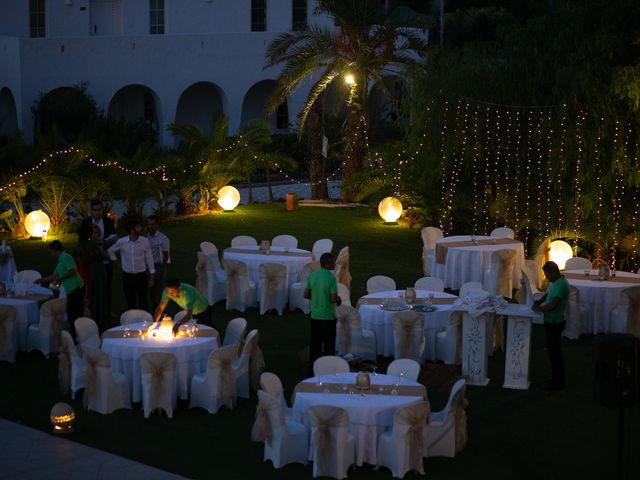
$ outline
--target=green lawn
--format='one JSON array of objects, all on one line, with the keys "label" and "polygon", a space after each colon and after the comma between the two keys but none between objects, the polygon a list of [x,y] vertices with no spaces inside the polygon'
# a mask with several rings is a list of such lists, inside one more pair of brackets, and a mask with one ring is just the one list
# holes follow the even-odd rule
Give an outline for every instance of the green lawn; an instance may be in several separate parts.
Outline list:
[{"label": "green lawn", "polygon": [[[596,404],[592,398],[592,336],[565,342],[568,389],[558,393],[547,393],[538,386],[549,374],[541,327],[535,325],[531,365],[533,385],[527,392],[502,389],[504,354],[498,353],[489,359],[490,386],[468,388],[469,445],[456,459],[428,458],[424,467],[430,479],[485,478],[497,479],[526,478],[610,478],[615,475],[617,444],[617,412]],[[301,247],[310,249],[315,240],[326,237],[334,240],[334,252],[347,245],[351,250],[352,302],[362,295],[367,277],[380,273],[393,277],[402,289],[421,276],[420,235],[404,226],[385,226],[373,209],[304,207],[294,212],[286,212],[284,204],[240,206],[236,212],[181,219],[160,226],[172,241],[172,262],[169,273],[193,283],[197,251],[202,240],[212,241],[222,251],[236,234],[249,234],[261,241],[285,232],[297,236]],[[105,416],[83,410],[79,401],[71,402],[79,415],[76,432],[68,438],[192,478],[311,478],[311,466],[290,465],[278,470],[262,460],[262,445],[250,442],[249,433],[255,411],[256,397],[240,401],[233,411],[222,410],[214,416],[181,403],[172,420],[156,415],[144,420],[141,409],[119,411]],[[0,416],[46,431],[49,427],[47,417],[52,404],[66,399],[57,392],[57,362],[36,353],[20,354],[14,364],[0,363]],[[268,370],[280,375],[288,392],[305,375],[298,353],[307,345],[308,321],[301,312],[259,316],[254,308],[244,313],[250,328],[258,328]],[[12,246],[19,269],[34,268],[47,273],[54,267],[45,245],[37,240],[15,242]],[[625,429],[629,479],[640,476],[640,406],[625,411]],[[390,478],[390,472],[367,466],[351,470],[350,478]],[[214,324],[221,330],[239,312],[226,312],[221,302],[214,307]],[[114,279],[114,312],[124,309],[118,273]],[[433,408],[440,409],[447,396],[439,392],[429,392]],[[62,239],[69,248],[76,240],[70,237]]]}]

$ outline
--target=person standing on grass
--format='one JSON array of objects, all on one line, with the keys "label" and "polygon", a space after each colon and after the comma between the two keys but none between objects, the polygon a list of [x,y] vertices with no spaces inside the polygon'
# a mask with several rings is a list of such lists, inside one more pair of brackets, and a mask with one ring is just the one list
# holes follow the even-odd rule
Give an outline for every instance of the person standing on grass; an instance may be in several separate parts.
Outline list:
[{"label": "person standing on grass", "polygon": [[310,362],[309,367],[311,370],[316,359],[322,356],[335,354],[335,342],[337,321],[335,307],[341,305],[341,299],[337,293],[337,281],[332,272],[335,266],[335,258],[332,253],[322,253],[320,260],[321,267],[309,275],[304,291],[304,298],[309,299],[311,306],[310,315],[311,319],[310,326]]},{"label": "person standing on grass", "polygon": [[148,298],[148,291],[154,284],[155,267],[149,241],[142,234],[142,225],[140,221],[133,220],[128,222],[127,228],[129,232],[128,236],[119,239],[108,251],[111,261],[116,261],[116,253],[120,252],[123,288],[127,309],[134,309],[138,308],[149,311]]},{"label": "person standing on grass", "polygon": [[170,255],[170,242],[167,236],[158,230],[158,217],[155,215],[149,215],[146,222],[147,232],[146,236],[151,246],[155,270],[154,286],[149,289],[150,299],[150,304],[152,311],[159,305],[163,291],[163,286],[166,282],[167,270],[167,266]]},{"label": "person standing on grass", "polygon": [[561,275],[558,265],[554,262],[550,261],[544,264],[543,271],[549,283],[548,291],[541,299],[534,301],[532,308],[535,312],[544,312],[544,325],[547,347],[552,373],[552,378],[546,382],[547,388],[552,391],[565,389],[565,372],[561,336],[566,324],[565,313],[569,297],[569,286],[565,277]]},{"label": "person standing on grass", "polygon": [[61,284],[65,291],[67,296],[67,306],[66,310],[72,336],[76,338],[74,323],[76,319],[83,316],[86,291],[85,284],[78,271],[77,265],[72,255],[65,251],[62,244],[59,240],[54,240],[49,245],[49,249],[52,257],[56,259],[56,265],[54,271],[51,275],[37,279],[35,283],[46,286],[53,282]]}]

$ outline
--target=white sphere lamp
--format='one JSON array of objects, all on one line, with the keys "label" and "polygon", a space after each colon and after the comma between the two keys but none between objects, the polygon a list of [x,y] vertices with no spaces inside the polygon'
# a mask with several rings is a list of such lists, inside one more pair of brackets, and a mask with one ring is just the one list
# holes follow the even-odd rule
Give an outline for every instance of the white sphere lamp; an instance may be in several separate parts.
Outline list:
[{"label": "white sphere lamp", "polygon": [[221,188],[218,192],[218,198],[217,202],[224,211],[231,211],[235,209],[240,201],[240,194],[238,190],[232,186],[228,185]]},{"label": "white sphere lamp", "polygon": [[558,266],[560,270],[563,270],[568,259],[573,257],[573,250],[571,246],[566,242],[561,240],[556,240],[551,242],[549,246],[549,257],[551,261],[555,262]]},{"label": "white sphere lamp", "polygon": [[31,212],[26,216],[25,221],[25,227],[28,234],[32,237],[41,237],[45,241],[50,228],[50,220],[47,214],[40,210],[36,210]]},{"label": "white sphere lamp", "polygon": [[397,223],[398,218],[402,215],[403,207],[401,203],[397,198],[393,197],[387,197],[380,201],[378,208],[378,212],[381,218],[387,223],[392,224]]}]

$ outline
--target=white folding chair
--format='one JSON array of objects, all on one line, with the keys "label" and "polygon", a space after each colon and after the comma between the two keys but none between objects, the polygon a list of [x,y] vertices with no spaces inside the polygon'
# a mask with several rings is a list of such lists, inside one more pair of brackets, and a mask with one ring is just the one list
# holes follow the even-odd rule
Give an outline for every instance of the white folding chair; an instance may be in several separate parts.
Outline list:
[{"label": "white folding chair", "polygon": [[93,348],[99,349],[101,341],[100,340],[99,330],[95,321],[87,317],[79,317],[74,322],[78,343],[83,351],[86,346]]},{"label": "white folding chair", "polygon": [[15,282],[17,283],[34,284],[36,280],[42,278],[41,274],[37,271],[33,270],[23,270],[16,273]]},{"label": "white folding chair", "polygon": [[206,254],[203,252],[197,252],[197,258],[196,271],[197,275],[196,282],[196,288],[207,300],[210,306],[226,298],[227,284],[226,274],[220,265],[217,254]]},{"label": "white folding chair", "polygon": [[440,279],[436,277],[422,277],[416,281],[414,286],[416,290],[424,290],[436,292],[444,292],[444,282]]},{"label": "white folding chair", "polygon": [[334,275],[339,283],[343,283],[349,290],[351,286],[350,262],[350,258],[349,247],[344,247],[339,253],[336,259],[334,273]]},{"label": "white folding chair", "polygon": [[466,446],[467,440],[466,411],[465,386],[465,379],[461,379],[455,382],[451,390],[447,404],[441,411],[429,412],[425,435],[426,439],[424,456],[429,457],[437,456],[452,457]]},{"label": "white folding chair", "polygon": [[582,257],[572,257],[567,260],[565,264],[565,270],[591,270],[592,263],[589,259]]},{"label": "white folding chair", "polygon": [[469,291],[474,290],[484,290],[483,285],[481,282],[477,282],[471,281],[473,282],[467,282],[461,286],[459,293],[459,296],[462,297],[466,296]]},{"label": "white folding chair", "polygon": [[367,280],[366,287],[367,293],[370,294],[379,292],[396,290],[396,282],[391,278],[387,276],[381,275],[376,275],[371,277]]},{"label": "white folding chair", "polygon": [[231,246],[233,247],[248,246],[258,246],[257,240],[253,237],[245,235],[238,235],[240,236],[235,236],[231,241]]},{"label": "white folding chair", "polygon": [[349,288],[345,285],[341,283],[337,283],[337,289],[338,295],[341,299],[342,303],[342,305],[348,306],[352,306],[352,304],[350,298],[350,293]]},{"label": "white folding chair", "polygon": [[126,378],[122,375],[112,371],[111,362],[108,354],[96,348],[90,347],[86,345],[82,347],[83,356],[87,363],[84,394],[83,401],[86,408],[103,414],[109,414],[116,410],[124,408],[131,409],[129,386]]},{"label": "white folding chair", "polygon": [[248,308],[256,305],[256,286],[254,282],[249,279],[248,270],[247,265],[243,262],[230,259],[223,259],[224,267],[227,277],[227,282],[226,286],[227,292],[226,310],[236,309],[243,312]]},{"label": "white folding chair", "polygon": [[350,371],[349,364],[342,358],[335,356],[322,356],[315,360],[313,367],[314,376],[332,375],[339,373],[347,373]]},{"label": "white folding chair", "polygon": [[29,325],[27,333],[27,351],[39,350],[46,356],[59,351],[60,345],[60,331],[62,330],[67,306],[67,299],[50,299],[41,305],[40,310],[40,321],[36,324]]},{"label": "white folding chair", "polygon": [[144,310],[136,309],[132,309],[126,311],[121,314],[120,319],[120,324],[123,325],[137,323],[143,323],[145,322],[150,325],[153,321],[153,316],[148,312]]},{"label": "white folding chair", "polygon": [[219,254],[216,245],[211,242],[207,241],[204,241],[200,243],[200,248],[201,252],[207,255],[213,255],[218,256]]},{"label": "white folding chair", "polygon": [[260,295],[259,302],[261,315],[265,314],[268,310],[275,309],[279,315],[282,315],[284,309],[287,302],[288,288],[286,283],[287,273],[287,269],[283,264],[266,262],[259,265],[258,274],[259,272],[259,285]]},{"label": "white folding chair", "polygon": [[388,366],[387,369],[387,375],[391,375],[409,379],[417,382],[419,376],[420,370],[420,364],[414,360],[407,358],[394,359]]},{"label": "white folding chair", "polygon": [[421,236],[423,243],[422,255],[423,267],[423,272],[425,276],[430,276],[431,272],[430,271],[432,261],[435,254],[436,242],[444,237],[444,235],[441,229],[434,227],[424,227],[421,231]]},{"label": "white folding chair", "polygon": [[294,282],[289,288],[289,309],[294,310],[297,308],[301,310],[306,314],[308,314],[310,310],[310,301],[304,298],[304,290],[306,287],[307,279],[312,272],[321,267],[318,261],[305,264],[302,269],[300,282]]},{"label": "white folding chair", "polygon": [[273,238],[271,242],[271,246],[275,246],[293,248],[297,248],[298,242],[297,238],[291,235],[284,234],[282,235],[278,235]]},{"label": "white folding chair", "polygon": [[591,327],[588,323],[588,307],[580,303],[580,295],[579,291],[575,286],[569,285],[569,298],[566,307],[565,317],[566,321],[565,328],[562,333],[562,336],[571,339],[576,339],[583,335],[591,332]]},{"label": "white folding chair", "polygon": [[339,479],[346,478],[349,467],[354,463],[355,458],[354,438],[349,432],[349,419],[346,410],[339,407],[317,405],[309,407],[309,417],[311,428],[311,446],[310,451],[313,461],[313,477],[327,476]]},{"label": "white folding chair", "polygon": [[324,238],[326,239],[320,239],[315,242],[312,248],[313,257],[315,261],[319,261],[322,254],[325,253],[331,253],[333,246],[333,240]]},{"label": "white folding chair", "polygon": [[241,317],[238,317],[233,319],[227,324],[226,328],[223,342],[223,346],[234,345],[239,346],[244,339],[247,327],[247,320]]},{"label": "white folding chair", "polygon": [[640,339],[640,286],[636,286],[626,288],[620,292],[620,296],[618,306],[611,311],[611,322],[610,331],[618,333],[628,333]]},{"label": "white folding chair", "polygon": [[75,344],[69,332],[64,330],[60,332],[61,338],[61,353],[59,359],[59,381],[63,381],[68,382],[64,389],[68,386],[71,393],[72,399],[75,399],[76,392],[85,387],[85,382],[87,365],[85,360],[81,357]]},{"label": "white folding chair", "polygon": [[223,406],[232,409],[235,404],[237,395],[236,386],[232,363],[237,353],[237,345],[224,346],[210,353],[208,360],[206,371],[200,374],[196,374],[192,379],[190,397],[190,408],[199,407],[203,408],[213,415]]},{"label": "white folding chair", "polygon": [[436,359],[446,364],[461,364],[461,334],[462,316],[460,311],[451,311],[449,314],[448,323],[446,329],[436,334]]},{"label": "white folding chair", "polygon": [[394,358],[410,358],[421,364],[425,353],[424,320],[422,315],[414,311],[409,310],[396,313],[393,316],[394,344]]},{"label": "white folding chair", "polygon": [[341,305],[336,308],[337,325],[336,334],[336,348],[339,354],[342,355],[349,353],[367,360],[371,360],[375,362],[377,356],[375,334],[369,330],[363,329],[362,322],[358,310],[352,307],[345,305]]},{"label": "white folding chair", "polygon": [[173,417],[173,410],[177,403],[176,378],[176,357],[172,353],[164,352],[146,352],[140,356],[142,400],[145,419],[149,417],[150,413],[157,409],[164,410],[169,419]]},{"label": "white folding chair", "polygon": [[247,334],[245,342],[239,357],[234,359],[232,363],[232,370],[235,379],[237,395],[242,398],[250,398],[250,366],[251,356],[254,350],[257,346],[258,338],[258,329],[253,329]]},{"label": "white folding chair", "polygon": [[285,417],[292,417],[293,415],[291,406],[290,408],[286,401],[282,384],[280,378],[275,374],[271,372],[263,372],[260,377],[260,388],[270,394],[280,402],[281,408],[285,415]]},{"label": "white folding chair", "polygon": [[506,227],[498,227],[493,230],[490,234],[491,237],[500,238],[514,239],[515,235],[514,231],[510,228]]},{"label": "white folding chair", "polygon": [[513,288],[512,283],[516,252],[511,249],[503,249],[492,252],[491,259],[490,269],[483,274],[483,281],[484,289],[494,295],[499,295],[505,297],[511,298],[513,294]]}]

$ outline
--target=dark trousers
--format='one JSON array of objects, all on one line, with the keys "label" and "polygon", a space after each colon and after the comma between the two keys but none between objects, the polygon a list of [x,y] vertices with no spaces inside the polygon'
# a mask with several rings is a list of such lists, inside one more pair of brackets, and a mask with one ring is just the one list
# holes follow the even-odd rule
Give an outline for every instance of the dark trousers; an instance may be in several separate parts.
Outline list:
[{"label": "dark trousers", "polygon": [[193,319],[197,321],[197,323],[203,324],[208,326],[212,326],[211,313],[211,307],[209,306],[206,310],[197,314],[192,315]]},{"label": "dark trousers", "polygon": [[313,364],[317,358],[327,355],[335,355],[335,344],[337,320],[318,320],[312,318],[310,324],[310,348],[309,369],[312,370]]},{"label": "dark trousers", "polygon": [[67,294],[67,306],[66,311],[72,337],[76,340],[76,335],[74,323],[77,318],[84,316],[84,303],[86,295],[86,289],[84,285],[83,287],[74,289],[74,290]]},{"label": "dark trousers", "polygon": [[123,288],[127,309],[140,309],[149,311],[148,298],[148,276],[147,272],[136,273],[134,274],[122,272],[122,278]]},{"label": "dark trousers", "polygon": [[552,376],[552,381],[557,384],[563,385],[565,380],[565,373],[563,356],[562,351],[562,344],[561,335],[565,327],[566,322],[555,323],[545,322],[544,325],[548,353],[551,366]]}]

